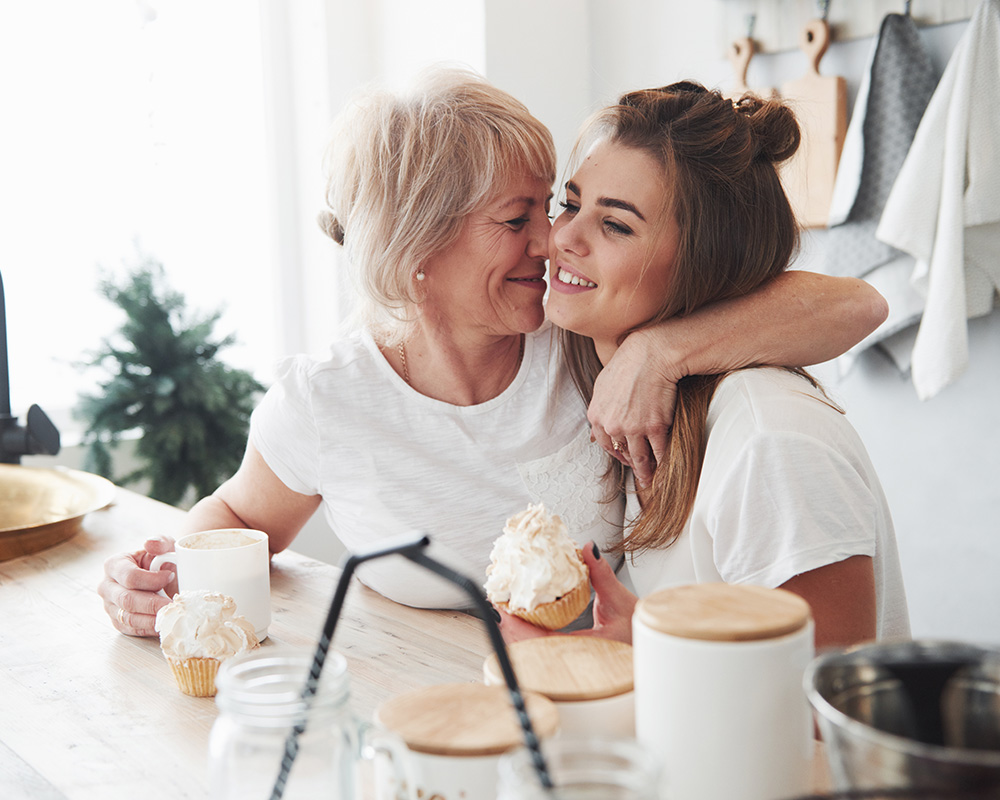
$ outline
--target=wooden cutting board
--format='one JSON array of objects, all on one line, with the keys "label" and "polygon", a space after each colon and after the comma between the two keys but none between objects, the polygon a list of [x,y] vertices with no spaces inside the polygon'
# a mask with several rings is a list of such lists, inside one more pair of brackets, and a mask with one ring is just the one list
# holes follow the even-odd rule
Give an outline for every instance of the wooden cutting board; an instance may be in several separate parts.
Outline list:
[{"label": "wooden cutting board", "polygon": [[733,42],[728,51],[728,57],[734,71],[733,89],[725,96],[738,100],[745,93],[750,92],[766,99],[771,99],[779,96],[775,88],[767,88],[751,89],[747,83],[747,73],[750,62],[755,52],[753,40],[749,37],[741,37]]},{"label": "wooden cutting board", "polygon": [[808,70],[801,78],[787,82],[780,88],[783,98],[796,112],[802,133],[802,142],[796,154],[782,169],[782,180],[799,222],[805,228],[826,227],[838,164],[846,133],[848,117],[846,80],[841,76],[820,76],[819,63],[830,42],[829,26],[823,19],[809,21],[803,30],[799,45],[808,58]]}]

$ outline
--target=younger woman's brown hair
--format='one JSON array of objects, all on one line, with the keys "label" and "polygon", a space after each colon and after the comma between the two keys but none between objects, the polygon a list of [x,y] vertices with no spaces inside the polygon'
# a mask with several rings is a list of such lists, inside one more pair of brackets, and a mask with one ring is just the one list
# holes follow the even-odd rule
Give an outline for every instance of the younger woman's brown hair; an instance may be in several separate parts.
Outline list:
[{"label": "younger woman's brown hair", "polygon": [[[686,315],[709,303],[748,294],[784,271],[798,247],[798,227],[778,175],[778,165],[793,155],[801,141],[799,127],[791,110],[781,103],[747,95],[735,102],[690,81],[661,88],[632,92],[621,97],[616,105],[599,112],[587,125],[573,156],[578,160],[595,144],[602,141],[639,150],[653,157],[662,168],[664,186],[663,221],[671,214],[679,229],[679,243],[671,270],[670,286],[657,313],[645,326],[679,315]],[[708,406],[723,375],[685,377],[678,385],[677,403],[666,456],[657,467],[650,492],[644,496],[643,514],[626,536],[621,551],[636,552],[670,545],[683,530],[693,506],[703,460]],[[562,331],[563,348],[574,381],[588,402],[601,366],[590,338]],[[624,483],[624,468],[614,460],[608,475],[616,492]]]}]

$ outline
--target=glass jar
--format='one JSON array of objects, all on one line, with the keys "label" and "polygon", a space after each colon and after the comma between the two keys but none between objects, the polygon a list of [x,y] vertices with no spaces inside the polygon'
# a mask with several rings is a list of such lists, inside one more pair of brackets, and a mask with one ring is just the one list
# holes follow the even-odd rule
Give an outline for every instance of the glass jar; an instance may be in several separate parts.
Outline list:
[{"label": "glass jar", "polygon": [[524,747],[511,751],[500,758],[498,800],[659,800],[663,795],[663,775],[660,762],[655,755],[634,739],[595,736],[586,738],[563,738],[543,742],[541,748],[553,789],[543,788],[530,753]]},{"label": "glass jar", "polygon": [[209,763],[211,795],[216,800],[250,800],[271,798],[286,753],[286,744],[296,726],[305,726],[295,740],[298,746],[281,797],[285,800],[321,798],[328,800],[353,800],[356,794],[360,725],[350,711],[346,660],[338,653],[330,651],[327,656],[317,692],[308,707],[300,696],[314,655],[310,652],[281,647],[265,647],[224,662],[218,673],[216,702],[220,712],[209,737]]}]

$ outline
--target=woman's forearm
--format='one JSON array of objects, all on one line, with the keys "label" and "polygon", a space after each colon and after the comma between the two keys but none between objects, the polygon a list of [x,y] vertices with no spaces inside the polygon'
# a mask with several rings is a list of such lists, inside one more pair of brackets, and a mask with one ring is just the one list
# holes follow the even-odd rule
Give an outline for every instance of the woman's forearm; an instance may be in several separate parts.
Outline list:
[{"label": "woman's forearm", "polygon": [[249,444],[239,471],[212,494],[200,500],[189,512],[184,526],[185,532],[233,527],[242,527],[265,531],[269,538],[269,548],[272,553],[280,552],[288,546],[320,505],[322,498],[318,495],[309,496],[296,493],[284,485],[270,469],[258,451]]},{"label": "woman's forearm", "polygon": [[864,339],[884,321],[888,312],[887,302],[875,289],[860,279],[831,277],[809,272],[788,271],[752,294],[707,306],[685,317],[672,319],[658,326],[632,334],[647,336],[646,346],[661,353],[661,370],[677,379],[686,375],[715,373],[756,364],[807,366],[837,357]]},{"label": "woman's forearm", "polygon": [[860,279],[832,277],[791,270],[751,294],[704,307],[685,317],[677,317],[629,334],[598,376],[588,411],[594,440],[617,458],[612,442],[626,442],[631,466],[640,485],[649,485],[655,465],[663,457],[673,416],[677,382],[686,375],[715,374],[752,365],[809,366],[843,354],[877,328],[887,316],[887,303],[877,291]]}]

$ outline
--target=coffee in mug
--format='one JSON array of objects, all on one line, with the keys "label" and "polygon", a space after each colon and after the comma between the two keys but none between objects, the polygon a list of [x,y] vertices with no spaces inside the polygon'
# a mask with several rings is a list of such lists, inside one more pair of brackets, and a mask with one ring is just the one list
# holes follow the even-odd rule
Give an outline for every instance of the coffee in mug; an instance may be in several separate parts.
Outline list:
[{"label": "coffee in mug", "polygon": [[184,547],[190,549],[205,550],[230,549],[254,544],[258,540],[243,530],[216,530],[196,533],[184,537]]},{"label": "coffee in mug", "polygon": [[259,640],[265,639],[271,619],[269,574],[270,562],[267,534],[261,531],[236,528],[197,532],[184,535],[176,541],[174,552],[156,556],[150,566],[150,570],[159,570],[164,563],[175,563],[179,590],[184,591],[201,589],[228,595],[236,601],[236,612],[250,621]]}]

